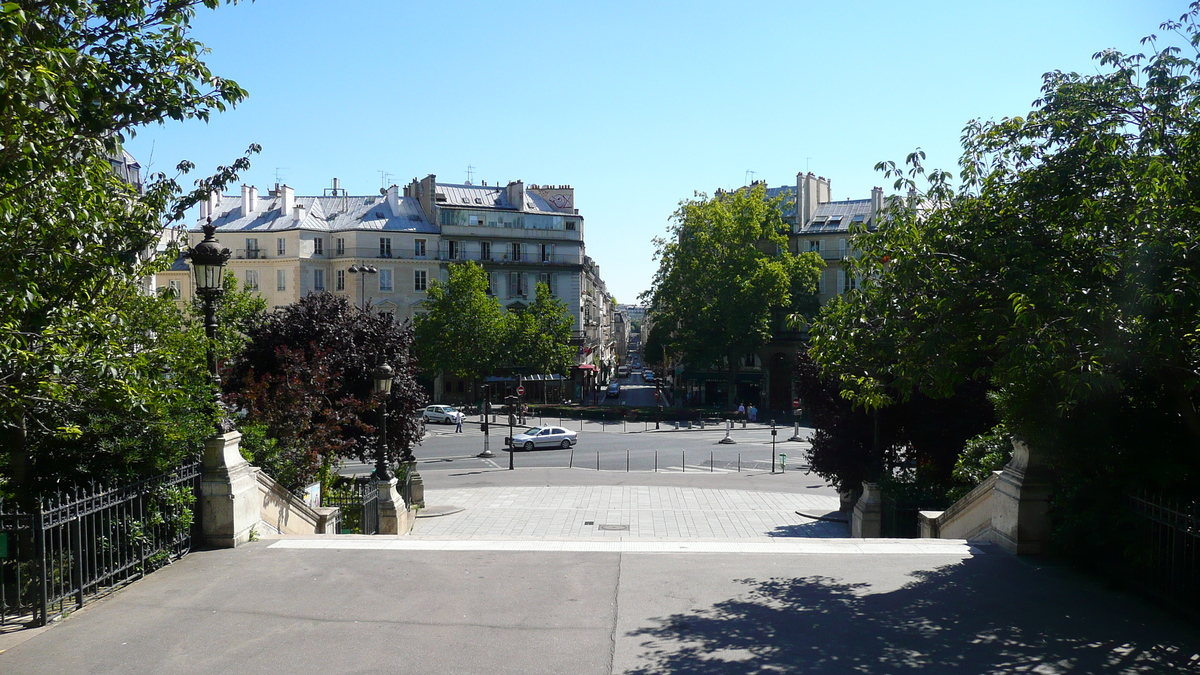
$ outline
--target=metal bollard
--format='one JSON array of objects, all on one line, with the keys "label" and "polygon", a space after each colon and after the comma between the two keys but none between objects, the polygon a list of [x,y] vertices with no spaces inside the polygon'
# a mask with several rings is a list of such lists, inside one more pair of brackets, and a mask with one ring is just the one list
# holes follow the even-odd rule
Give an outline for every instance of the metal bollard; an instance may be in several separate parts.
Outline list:
[{"label": "metal bollard", "polygon": [[596,456],[596,470],[600,472],[600,453],[601,452],[597,451]]},{"label": "metal bollard", "polygon": [[681,451],[681,468],[682,472],[686,472],[686,451]]},{"label": "metal bollard", "polygon": [[710,451],[710,473],[714,473],[714,460],[713,451]]},{"label": "metal bollard", "polygon": [[569,468],[573,468],[573,458],[574,448],[572,447],[570,451],[569,466]]},{"label": "metal bollard", "polygon": [[627,472],[631,471],[630,470],[630,451],[627,447]]}]

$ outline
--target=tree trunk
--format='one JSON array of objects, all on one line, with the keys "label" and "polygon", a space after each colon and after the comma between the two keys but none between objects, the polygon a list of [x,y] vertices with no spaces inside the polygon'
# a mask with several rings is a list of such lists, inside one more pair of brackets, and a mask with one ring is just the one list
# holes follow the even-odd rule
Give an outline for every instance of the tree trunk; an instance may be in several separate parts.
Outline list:
[{"label": "tree trunk", "polygon": [[736,383],[739,370],[738,360],[732,352],[727,354],[728,378],[728,405],[730,410],[737,410]]}]

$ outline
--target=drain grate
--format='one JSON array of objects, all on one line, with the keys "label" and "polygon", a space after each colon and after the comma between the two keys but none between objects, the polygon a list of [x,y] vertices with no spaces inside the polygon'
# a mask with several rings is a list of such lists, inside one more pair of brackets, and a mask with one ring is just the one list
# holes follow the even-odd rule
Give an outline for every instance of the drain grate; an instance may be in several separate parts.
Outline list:
[{"label": "drain grate", "polygon": [[613,531],[629,531],[629,525],[606,524],[602,524],[598,526],[598,530]]},{"label": "drain grate", "polygon": [[594,521],[586,521],[585,520],[584,525],[594,525]]}]

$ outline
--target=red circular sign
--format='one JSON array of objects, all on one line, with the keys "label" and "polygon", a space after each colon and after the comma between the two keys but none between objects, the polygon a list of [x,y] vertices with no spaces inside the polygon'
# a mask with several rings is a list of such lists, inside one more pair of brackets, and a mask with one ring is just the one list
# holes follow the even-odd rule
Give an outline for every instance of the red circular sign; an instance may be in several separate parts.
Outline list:
[{"label": "red circular sign", "polygon": [[519,395],[523,395],[525,390],[523,386],[518,386],[517,390],[517,394]]}]

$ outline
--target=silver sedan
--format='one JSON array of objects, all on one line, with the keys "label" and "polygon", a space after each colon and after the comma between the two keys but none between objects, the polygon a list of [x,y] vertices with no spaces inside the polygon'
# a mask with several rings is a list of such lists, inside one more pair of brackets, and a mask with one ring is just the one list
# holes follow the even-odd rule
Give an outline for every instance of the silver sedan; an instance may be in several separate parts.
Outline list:
[{"label": "silver sedan", "polygon": [[515,436],[511,445],[515,448],[519,447],[525,450],[529,451],[539,447],[559,447],[565,449],[569,448],[577,443],[577,432],[560,427],[546,426],[532,428],[521,434]]}]

